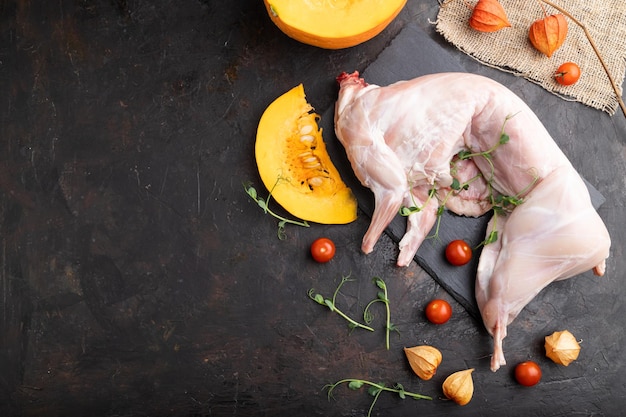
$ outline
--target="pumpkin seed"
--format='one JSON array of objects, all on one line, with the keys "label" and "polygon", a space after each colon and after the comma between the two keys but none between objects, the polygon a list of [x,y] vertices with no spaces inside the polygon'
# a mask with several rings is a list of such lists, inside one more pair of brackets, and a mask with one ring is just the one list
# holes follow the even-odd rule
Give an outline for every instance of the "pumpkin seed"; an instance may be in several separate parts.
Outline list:
[{"label": "pumpkin seed", "polygon": [[300,130],[300,135],[307,135],[313,131],[313,126],[311,125],[304,125]]}]

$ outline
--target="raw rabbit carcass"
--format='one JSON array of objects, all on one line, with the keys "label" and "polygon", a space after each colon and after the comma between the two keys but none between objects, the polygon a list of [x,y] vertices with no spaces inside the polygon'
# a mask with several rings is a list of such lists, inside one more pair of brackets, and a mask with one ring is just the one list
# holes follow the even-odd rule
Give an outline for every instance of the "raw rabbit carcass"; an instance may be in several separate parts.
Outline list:
[{"label": "raw rabbit carcass", "polygon": [[[419,207],[407,219],[407,230],[399,244],[398,266],[407,266],[436,221],[440,204],[458,215],[479,216],[493,209],[494,214],[488,225],[486,242],[479,260],[476,283],[476,298],[486,329],[495,338],[491,367],[494,372],[505,363],[502,345],[508,326],[533,297],[551,282],[568,278],[592,269],[598,275],[603,275],[610,248],[610,237],[603,222],[593,207],[584,182],[531,109],[515,94],[497,82],[478,75],[459,73],[432,74],[382,87],[368,84],[356,73],[339,75],[340,90],[335,109],[335,129],[357,178],[374,193],[375,207],[370,225],[363,239],[362,250],[368,254],[401,207]],[[503,196],[516,203],[504,209],[496,204]],[[467,186],[457,190],[459,183]]]}]

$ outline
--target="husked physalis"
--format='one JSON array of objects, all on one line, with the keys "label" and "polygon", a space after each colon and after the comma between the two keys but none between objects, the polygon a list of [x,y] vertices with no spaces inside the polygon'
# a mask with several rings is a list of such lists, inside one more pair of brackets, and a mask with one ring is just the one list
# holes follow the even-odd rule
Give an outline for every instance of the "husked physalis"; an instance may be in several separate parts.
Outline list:
[{"label": "husked physalis", "polygon": [[501,4],[496,0],[479,0],[473,9],[469,22],[470,27],[481,32],[495,32],[512,25],[509,22],[505,11]]},{"label": "husked physalis", "polygon": [[550,335],[545,337],[545,344],[546,356],[556,363],[566,366],[577,359],[581,348],[578,342],[571,332],[566,330],[562,331],[557,331]]},{"label": "husked physalis", "polygon": [[530,26],[528,36],[531,43],[536,49],[548,57],[551,57],[554,52],[564,44],[568,31],[567,22],[562,14],[553,14],[555,15],[546,16],[542,19],[537,20]]},{"label": "husked physalis", "polygon": [[462,406],[468,404],[472,398],[474,389],[473,380],[471,375],[475,368],[465,370],[456,372],[447,377],[442,386],[443,390],[445,396]]},{"label": "husked physalis", "polygon": [[420,378],[424,380],[430,380],[435,374],[438,367],[442,360],[442,355],[439,350],[431,346],[424,345],[404,349],[405,354],[414,373]]}]

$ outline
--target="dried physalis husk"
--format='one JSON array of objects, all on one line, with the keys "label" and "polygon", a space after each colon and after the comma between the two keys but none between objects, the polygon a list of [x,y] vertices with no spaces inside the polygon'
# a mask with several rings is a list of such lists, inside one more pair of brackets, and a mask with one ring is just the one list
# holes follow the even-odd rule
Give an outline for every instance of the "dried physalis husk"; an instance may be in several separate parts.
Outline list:
[{"label": "dried physalis husk", "polygon": [[469,22],[469,25],[475,30],[483,32],[494,32],[506,27],[510,27],[511,25],[508,20],[506,13],[502,5],[496,0],[479,0],[473,9]]},{"label": "dried physalis husk", "polygon": [[546,356],[555,362],[555,363],[567,366],[572,362],[577,359],[581,348],[578,342],[571,332],[565,330],[555,332],[549,336],[545,336],[545,344]]},{"label": "dried physalis husk", "polygon": [[566,38],[568,30],[566,18],[561,14],[555,14],[536,21],[530,26],[529,33],[529,40],[536,49],[549,57],[563,44]]},{"label": "dried physalis husk", "polygon": [[462,406],[468,404],[472,398],[474,389],[473,380],[471,374],[474,370],[473,368],[456,372],[447,377],[443,384],[443,391],[445,396]]},{"label": "dried physalis husk", "polygon": [[404,351],[407,358],[412,369],[417,376],[424,380],[428,380],[432,378],[442,360],[442,355],[439,350],[431,346],[423,345],[425,346],[418,346],[410,348],[404,348]]}]

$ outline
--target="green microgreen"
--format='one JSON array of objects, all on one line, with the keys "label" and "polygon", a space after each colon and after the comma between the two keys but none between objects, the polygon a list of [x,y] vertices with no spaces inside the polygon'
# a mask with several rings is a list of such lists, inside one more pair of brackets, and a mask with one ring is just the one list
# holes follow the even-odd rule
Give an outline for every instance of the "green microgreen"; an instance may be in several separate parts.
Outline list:
[{"label": "green microgreen", "polygon": [[312,287],[308,292],[309,298],[321,305],[328,307],[331,311],[336,313],[343,318],[348,321],[350,329],[361,328],[370,331],[374,332],[374,329],[364,324],[358,322],[348,316],[339,309],[336,304],[336,299],[339,292],[341,288],[346,282],[355,281],[348,276],[342,276],[341,281],[335,290],[332,299],[326,298],[320,294],[315,292],[315,291]]},{"label": "green microgreen", "polygon": [[263,209],[264,213],[269,214],[279,220],[278,225],[278,230],[277,232],[279,240],[283,240],[286,238],[285,227],[287,224],[291,224],[304,227],[309,227],[309,222],[302,220],[296,220],[288,219],[272,211],[269,207],[270,202],[274,188],[278,185],[280,181],[285,180],[281,177],[279,177],[266,198],[264,199],[258,196],[257,190],[249,182],[243,184],[247,194]]},{"label": "green microgreen", "polygon": [[[472,158],[481,157],[485,159],[490,167],[490,177],[485,179],[489,192],[489,200],[494,215],[499,215],[511,212],[514,208],[524,202],[523,195],[531,188],[535,185],[538,180],[538,176],[533,173],[533,180],[521,191],[518,194],[511,196],[502,195],[493,191],[493,182],[495,174],[495,167],[493,163],[493,153],[502,145],[506,144],[510,141],[510,137],[505,131],[505,127],[508,121],[518,113],[506,115],[501,128],[498,141],[490,148],[484,151],[476,152],[466,149],[459,151],[457,155],[457,160],[467,160]],[[452,182],[449,187],[450,189],[442,199],[440,198],[439,205],[436,213],[437,217],[434,233],[426,238],[438,238],[440,225],[442,216],[445,211],[445,205],[450,196],[455,195],[465,190],[468,190],[472,182],[482,177],[481,173],[462,183],[455,176],[458,172],[458,168],[453,160],[451,163],[450,172],[453,177]],[[489,234],[477,247],[496,242],[498,238],[498,232],[495,226],[495,219],[493,227]],[[422,210],[426,204],[420,207],[415,202],[413,207],[400,207],[400,215],[407,216]],[[429,191],[429,198],[436,195],[436,185]]]},{"label": "green microgreen", "polygon": [[414,213],[421,212],[429,202],[436,194],[436,188],[433,184],[433,187],[429,190],[427,198],[423,205],[418,205],[415,199],[415,195],[411,192],[410,194],[412,203],[412,207],[401,206],[399,210],[399,215],[406,217]]},{"label": "green microgreen", "polygon": [[482,246],[485,246],[492,243],[496,242],[498,238],[498,232],[496,227],[497,225],[497,219],[498,213],[494,211],[493,218],[493,222],[492,229],[486,238],[475,247],[474,250],[475,250]]},{"label": "green microgreen", "polygon": [[435,225],[435,230],[433,234],[426,237],[426,239],[439,239],[439,231],[442,217],[445,210],[445,205],[450,197],[459,193],[464,190],[469,189],[470,184],[475,181],[483,175],[478,173],[477,175],[466,181],[461,184],[457,178],[453,178],[452,184],[450,185],[450,189],[439,203],[436,213],[437,219]]},{"label": "green microgreen", "polygon": [[386,334],[385,338],[387,351],[390,348],[389,337],[391,331],[395,331],[399,333],[398,328],[390,321],[391,317],[390,312],[390,305],[389,301],[387,288],[385,282],[381,278],[375,277],[373,279],[373,283],[379,287],[382,291],[377,292],[377,298],[373,300],[368,303],[364,310],[363,317],[366,324],[370,324],[374,317],[370,310],[370,307],[377,302],[381,302],[385,305],[386,313],[386,324],[385,326]]},{"label": "green microgreen", "polygon": [[401,399],[405,399],[408,397],[418,400],[422,399],[427,400],[432,400],[432,397],[407,391],[404,388],[401,384],[397,383],[390,387],[386,386],[386,384],[381,382],[375,383],[366,380],[347,378],[348,379],[343,379],[333,384],[328,384],[323,388],[328,390],[328,398],[331,400],[333,391],[336,387],[342,384],[347,384],[349,389],[357,391],[364,386],[368,386],[368,394],[374,397],[368,410],[367,417],[371,416],[374,407],[378,399],[382,392],[389,392],[397,394]]},{"label": "green microgreen", "polygon": [[506,116],[502,125],[500,134],[499,139],[492,147],[485,151],[479,152],[473,152],[466,150],[460,151],[457,155],[460,160],[464,160],[480,156],[486,159],[490,165],[492,177],[488,180],[493,181],[493,176],[495,169],[493,165],[492,159],[492,155],[494,151],[502,145],[508,143],[510,139],[509,135],[505,133],[504,129],[507,122],[518,113]]}]

